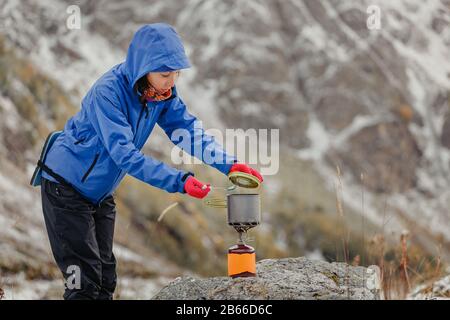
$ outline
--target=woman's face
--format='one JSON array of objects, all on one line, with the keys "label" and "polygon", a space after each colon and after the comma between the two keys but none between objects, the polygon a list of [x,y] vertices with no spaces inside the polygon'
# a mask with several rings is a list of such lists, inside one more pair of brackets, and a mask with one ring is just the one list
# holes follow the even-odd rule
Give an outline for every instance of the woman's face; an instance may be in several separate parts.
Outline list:
[{"label": "woman's face", "polygon": [[171,88],[175,85],[175,83],[179,76],[180,72],[178,69],[177,71],[165,72],[151,72],[147,74],[147,79],[152,86],[160,93],[164,92]]}]

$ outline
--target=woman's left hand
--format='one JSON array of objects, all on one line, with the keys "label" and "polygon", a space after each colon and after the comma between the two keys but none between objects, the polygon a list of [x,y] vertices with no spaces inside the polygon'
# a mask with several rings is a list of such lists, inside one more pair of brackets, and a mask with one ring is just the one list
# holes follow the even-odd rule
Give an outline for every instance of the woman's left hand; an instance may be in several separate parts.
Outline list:
[{"label": "woman's left hand", "polygon": [[253,175],[254,176],[262,183],[263,182],[263,178],[260,173],[256,170],[250,167],[246,164],[242,163],[235,163],[231,168],[229,172],[229,173],[234,172],[242,172]]}]

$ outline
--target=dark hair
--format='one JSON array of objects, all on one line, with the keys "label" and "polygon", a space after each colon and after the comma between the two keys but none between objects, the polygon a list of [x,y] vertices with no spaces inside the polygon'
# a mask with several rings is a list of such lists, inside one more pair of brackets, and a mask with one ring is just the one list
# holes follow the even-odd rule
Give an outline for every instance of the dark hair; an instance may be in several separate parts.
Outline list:
[{"label": "dark hair", "polygon": [[138,92],[141,94],[139,99],[141,103],[145,103],[145,99],[142,94],[144,93],[145,89],[147,89],[149,87],[149,83],[147,77],[147,75],[145,75],[139,79],[136,83],[135,85],[135,89],[136,93]]}]

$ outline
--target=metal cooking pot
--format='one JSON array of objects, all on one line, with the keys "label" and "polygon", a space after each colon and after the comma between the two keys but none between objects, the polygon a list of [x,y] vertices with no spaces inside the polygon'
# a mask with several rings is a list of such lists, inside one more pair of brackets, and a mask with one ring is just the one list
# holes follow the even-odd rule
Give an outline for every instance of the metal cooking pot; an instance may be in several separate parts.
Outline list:
[{"label": "metal cooking pot", "polygon": [[260,224],[261,218],[261,211],[260,198],[259,194],[243,194],[236,193],[232,194],[228,194],[227,197],[228,224],[236,228],[240,228],[247,229],[251,228]]}]

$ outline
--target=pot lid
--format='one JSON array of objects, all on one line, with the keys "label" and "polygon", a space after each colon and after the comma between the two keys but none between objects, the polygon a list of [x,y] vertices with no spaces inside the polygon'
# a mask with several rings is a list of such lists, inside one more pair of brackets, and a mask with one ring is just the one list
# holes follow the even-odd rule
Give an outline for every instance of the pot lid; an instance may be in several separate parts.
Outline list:
[{"label": "pot lid", "polygon": [[260,182],[258,178],[252,175],[247,173],[234,171],[227,175],[232,183],[240,187],[246,188],[250,188],[252,189],[257,188],[260,186]]}]

